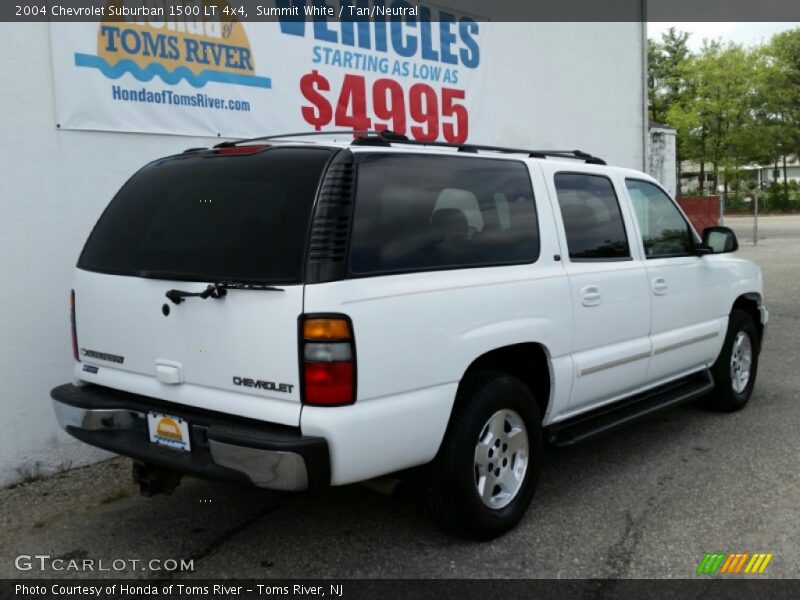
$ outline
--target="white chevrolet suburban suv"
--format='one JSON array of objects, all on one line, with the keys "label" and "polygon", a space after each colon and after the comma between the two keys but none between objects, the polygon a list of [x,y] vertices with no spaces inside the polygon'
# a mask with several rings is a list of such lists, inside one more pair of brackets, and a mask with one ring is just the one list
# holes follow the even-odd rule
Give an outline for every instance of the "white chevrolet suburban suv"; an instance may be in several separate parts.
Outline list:
[{"label": "white chevrolet suburban suv", "polygon": [[767,314],[762,302],[762,278],[757,266],[732,254],[739,247],[731,229],[714,226],[699,237],[681,210],[654,179],[638,171],[612,167],[584,152],[539,151],[412,141],[387,131],[354,137],[290,135],[222,143],[210,149],[194,149],[147,164],[125,184],[101,216],[79,257],[72,295],[74,382],[52,390],[57,420],[74,438],[134,459],[134,477],[145,494],[172,490],[182,474],[244,482],[274,490],[300,490],[352,483],[402,471],[423,475],[433,514],[446,529],[476,539],[489,539],[514,527],[530,504],[541,468],[544,443],[570,445],[665,408],[697,398],[724,412],[743,408],[752,394]]}]

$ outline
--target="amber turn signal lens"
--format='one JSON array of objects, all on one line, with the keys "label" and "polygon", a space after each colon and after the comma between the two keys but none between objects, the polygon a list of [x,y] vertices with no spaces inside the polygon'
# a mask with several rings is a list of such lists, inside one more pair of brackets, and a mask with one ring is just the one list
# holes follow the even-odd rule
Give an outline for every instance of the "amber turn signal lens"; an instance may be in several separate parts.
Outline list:
[{"label": "amber turn signal lens", "polygon": [[332,318],[312,318],[303,322],[303,335],[306,340],[351,340],[351,335],[350,327],[347,319]]}]

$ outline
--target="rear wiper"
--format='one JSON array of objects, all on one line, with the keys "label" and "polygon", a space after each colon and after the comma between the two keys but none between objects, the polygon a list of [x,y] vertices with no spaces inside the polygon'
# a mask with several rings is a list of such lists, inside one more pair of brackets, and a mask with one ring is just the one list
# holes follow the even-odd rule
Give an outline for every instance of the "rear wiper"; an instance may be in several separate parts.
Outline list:
[{"label": "rear wiper", "polygon": [[167,291],[165,295],[171,301],[176,304],[180,304],[182,302],[188,297],[199,297],[203,299],[210,298],[221,298],[225,296],[227,292],[226,288],[222,287],[218,287],[214,284],[210,284],[203,292],[190,292],[174,289]]},{"label": "rear wiper", "polygon": [[286,291],[282,288],[263,284],[224,281],[212,285],[220,289],[233,289],[248,290],[271,291],[277,291],[281,292]]},{"label": "rear wiper", "polygon": [[174,289],[167,291],[165,295],[171,301],[176,304],[180,304],[188,297],[198,297],[202,299],[211,298],[218,299],[224,297],[229,289],[276,291],[283,292],[285,289],[267,285],[233,282],[219,282],[217,283],[209,284],[205,290],[201,292],[190,292]]}]

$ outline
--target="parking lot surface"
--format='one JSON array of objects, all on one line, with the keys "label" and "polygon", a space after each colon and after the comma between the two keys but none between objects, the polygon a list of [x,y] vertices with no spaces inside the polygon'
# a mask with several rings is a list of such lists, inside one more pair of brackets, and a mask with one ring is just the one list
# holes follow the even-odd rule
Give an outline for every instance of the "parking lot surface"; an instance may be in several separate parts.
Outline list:
[{"label": "parking lot surface", "polygon": [[353,577],[691,578],[706,552],[770,552],[774,557],[762,577],[800,577],[800,370],[797,365],[800,327],[800,216],[761,218],[758,247],[752,246],[752,219],[727,217],[725,223],[740,235],[740,255],[758,262],[763,269],[770,320],[754,396],[744,412],[719,415],[688,404],[569,450],[548,449],[538,491],[528,514],[517,529],[499,539],[481,545],[453,539],[433,528],[419,493],[410,485],[395,496],[382,495],[359,485],[301,494],[277,494],[187,478],[171,496],[141,497],[130,479],[130,461],[117,459],[0,491],[0,577],[153,577],[162,573],[136,570],[76,573],[16,571],[13,558],[21,554],[47,554],[53,557],[85,559],[194,559],[194,570],[183,577]]}]

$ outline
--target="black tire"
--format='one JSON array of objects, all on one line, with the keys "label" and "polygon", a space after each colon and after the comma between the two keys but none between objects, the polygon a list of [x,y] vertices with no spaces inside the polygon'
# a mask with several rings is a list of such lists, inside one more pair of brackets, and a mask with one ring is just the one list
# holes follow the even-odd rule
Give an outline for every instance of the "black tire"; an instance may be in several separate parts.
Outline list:
[{"label": "black tire", "polygon": [[[726,412],[738,411],[746,406],[752,393],[756,380],[760,347],[757,329],[750,315],[745,311],[734,309],[731,313],[724,343],[721,352],[711,370],[715,385],[715,389],[705,398],[705,403],[710,409]],[[749,379],[745,387],[738,392],[734,387],[731,365],[731,361],[735,342],[740,333],[745,334],[749,339],[751,347],[751,360],[749,372]]]},{"label": "black tire", "polygon": [[[451,418],[438,454],[428,469],[427,499],[435,520],[445,530],[461,537],[478,540],[492,539],[512,529],[524,515],[533,497],[541,468],[543,448],[541,418],[535,399],[529,389],[519,380],[509,375],[497,372],[482,372],[467,376],[460,386]],[[492,508],[483,502],[476,486],[476,471],[475,458],[476,446],[487,422],[501,410],[511,410],[522,419],[527,435],[527,467],[515,495],[504,507]],[[507,459],[512,470],[518,454]]]}]

